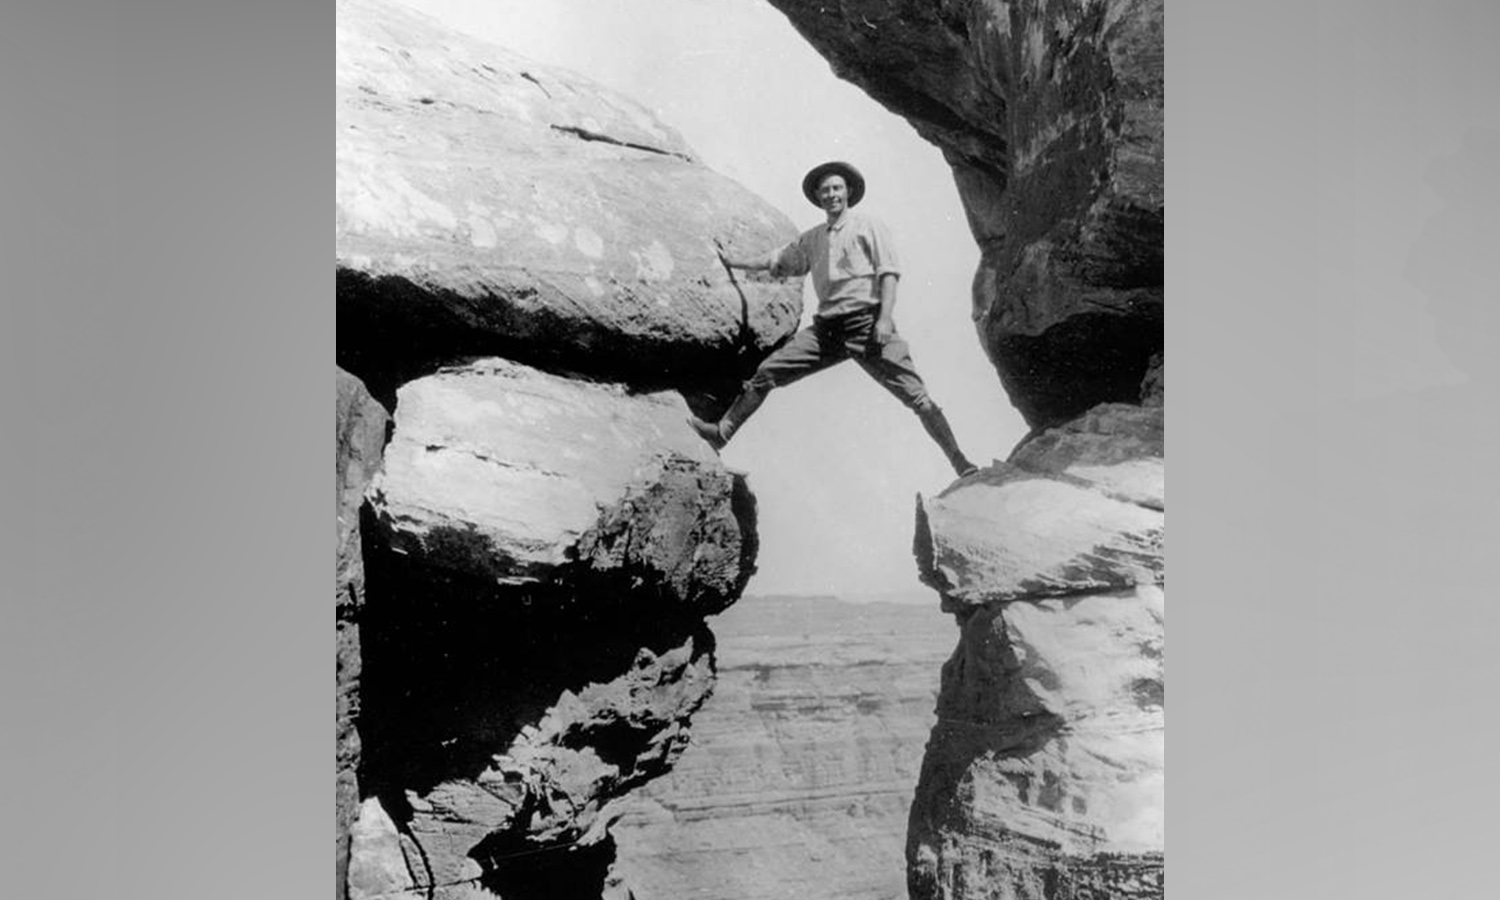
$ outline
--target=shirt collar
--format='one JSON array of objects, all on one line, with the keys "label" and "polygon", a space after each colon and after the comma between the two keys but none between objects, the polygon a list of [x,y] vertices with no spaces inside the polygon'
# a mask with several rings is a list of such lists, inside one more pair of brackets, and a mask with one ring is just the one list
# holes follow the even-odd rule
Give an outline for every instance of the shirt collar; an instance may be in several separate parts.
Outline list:
[{"label": "shirt collar", "polygon": [[847,206],[844,210],[834,222],[830,223],[825,222],[825,229],[829,232],[838,231],[848,223],[851,217],[851,211]]}]

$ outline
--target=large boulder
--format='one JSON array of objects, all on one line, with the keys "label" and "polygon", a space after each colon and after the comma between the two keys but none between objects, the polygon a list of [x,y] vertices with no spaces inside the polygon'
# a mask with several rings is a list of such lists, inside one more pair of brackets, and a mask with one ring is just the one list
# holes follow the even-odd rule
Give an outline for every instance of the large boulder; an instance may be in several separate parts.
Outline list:
[{"label": "large boulder", "polygon": [[773,246],[797,234],[784,216],[734,182],[700,165],[680,136],[639,104],[574,74],[527,61],[518,55],[451,31],[426,16],[382,0],[343,0],[338,4],[336,62],[336,250],[339,360],[386,400],[401,382],[460,356],[497,355],[621,381],[682,384],[706,378],[733,378],[796,328],[802,303],[799,285],[765,278],[731,280],[713,252],[713,238],[738,249]]},{"label": "large boulder", "polygon": [[389,417],[356,377],[340,369],[336,371],[336,835],[337,898],[342,898],[350,829],[355,819],[359,800],[358,770],[361,748],[357,725],[361,660],[358,626],[365,593],[365,578],[359,525],[364,491],[379,468]]},{"label": "large boulder", "polygon": [[527,587],[533,595],[602,593],[656,599],[663,605],[693,606],[701,615],[719,611],[736,598],[752,571],[755,540],[744,483],[726,471],[713,451],[686,425],[687,407],[676,392],[635,393],[620,385],[587,382],[552,375],[500,358],[448,369],[406,384],[399,390],[394,433],[382,470],[369,490],[374,514],[393,550],[416,563],[501,584]]},{"label": "large boulder", "polygon": [[1163,291],[1163,0],[1018,0],[1006,4],[943,0],[927,4],[875,2],[826,4],[771,0],[830,62],[834,71],[904,118],[945,153],[982,257],[973,285],[974,315],[986,349],[1013,403],[1034,427],[1066,422],[1100,402],[1136,402],[1152,358],[1162,347]]},{"label": "large boulder", "polygon": [[918,502],[915,547],[922,579],[939,591],[948,608],[1133,587],[1163,580],[1164,490],[1162,409],[1105,403],[1078,419],[1032,437],[1017,448],[1008,461],[991,466],[933,498]]}]

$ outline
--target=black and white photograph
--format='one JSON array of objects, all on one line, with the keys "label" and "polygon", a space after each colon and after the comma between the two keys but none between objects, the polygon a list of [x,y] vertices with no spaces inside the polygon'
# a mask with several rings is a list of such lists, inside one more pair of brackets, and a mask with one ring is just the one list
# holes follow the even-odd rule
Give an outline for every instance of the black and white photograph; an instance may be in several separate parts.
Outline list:
[{"label": "black and white photograph", "polygon": [[1021,900],[1164,896],[1164,10],[1161,1],[1110,3],[510,2],[346,0],[338,5],[337,359],[339,368],[338,867],[341,900],[426,898]]},{"label": "black and white photograph", "polygon": [[[1500,544],[1500,9],[1495,0],[397,0],[267,3],[235,0],[49,0],[0,10],[0,845],[6,898],[303,899],[363,900],[1472,900],[1494,896],[1500,801],[1500,612],[1490,562]],[[327,568],[327,426],[335,423],[335,567]],[[1171,728],[1166,728],[1167,557],[1173,581]],[[328,172],[329,57],[334,65],[334,172]],[[1166,539],[1165,462],[1171,447],[1174,527]],[[325,231],[330,173],[336,202],[332,266]]]}]

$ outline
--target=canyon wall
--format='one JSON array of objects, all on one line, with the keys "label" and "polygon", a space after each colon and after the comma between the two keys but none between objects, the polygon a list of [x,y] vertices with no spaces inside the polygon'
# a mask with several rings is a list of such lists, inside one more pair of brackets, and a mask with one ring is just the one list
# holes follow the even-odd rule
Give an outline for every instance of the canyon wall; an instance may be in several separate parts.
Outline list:
[{"label": "canyon wall", "polygon": [[795,329],[800,313],[800,286],[767,279],[729,280],[709,241],[769,246],[796,234],[790,222],[744,189],[700,165],[678,135],[637,104],[588,81],[457,34],[413,11],[377,0],[338,3],[336,155],[337,452],[336,659],[336,897],[343,898],[600,897],[615,850],[610,831],[625,797],[668,771],[686,745],[691,719],[712,691],[714,639],[704,619],[735,602],[754,569],[757,545],[754,496],[686,424],[689,409],[713,415],[744,373]]},{"label": "canyon wall", "polygon": [[619,849],[617,876],[639,900],[678,900],[689,897],[758,900],[793,897],[899,900],[906,896],[903,856],[907,819],[936,702],[940,668],[957,634],[951,620],[927,603],[846,602],[830,597],[747,597],[710,621],[717,640],[718,678],[713,699],[694,719],[692,741],[673,769],[632,798],[615,830]]},{"label": "canyon wall", "polygon": [[913,900],[973,898],[1160,898],[1163,892],[1164,594],[1163,112],[1161,0],[938,0],[932,3],[862,0],[817,3],[771,0],[834,69],[908,122],[948,160],[982,258],[972,284],[975,331],[1012,403],[1034,429],[1007,460],[917,503],[916,545],[919,570],[960,624],[960,642],[943,669],[937,716],[911,811],[907,845],[908,885]]}]

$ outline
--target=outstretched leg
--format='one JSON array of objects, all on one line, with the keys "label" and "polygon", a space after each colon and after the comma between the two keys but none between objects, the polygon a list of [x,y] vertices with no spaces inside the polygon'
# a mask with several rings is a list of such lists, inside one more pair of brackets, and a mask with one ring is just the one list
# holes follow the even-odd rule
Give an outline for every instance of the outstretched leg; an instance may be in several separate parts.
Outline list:
[{"label": "outstretched leg", "polygon": [[927,433],[939,446],[958,476],[963,477],[977,471],[977,467],[962,452],[943,411],[930,400],[925,408],[916,410],[918,417]]},{"label": "outstretched leg", "polygon": [[815,326],[800,331],[788,342],[764,360],[750,379],[745,382],[742,391],[718,422],[709,422],[690,415],[688,421],[691,427],[707,442],[716,449],[721,449],[760,406],[772,389],[789,384],[846,358],[837,345],[823,337]]},{"label": "outstretched leg", "polygon": [[755,377],[744,383],[744,388],[718,422],[708,422],[692,415],[688,420],[691,427],[706,441],[716,449],[722,448],[751,415],[758,409],[774,385],[758,382]]},{"label": "outstretched leg", "polygon": [[944,414],[927,393],[924,382],[916,371],[907,343],[897,335],[893,335],[876,356],[868,356],[857,358],[861,367],[917,415],[927,433],[939,447],[958,476],[965,477],[978,469],[960,449],[953,431]]}]

